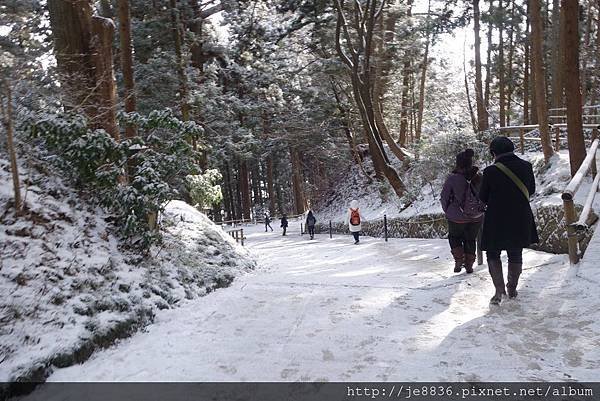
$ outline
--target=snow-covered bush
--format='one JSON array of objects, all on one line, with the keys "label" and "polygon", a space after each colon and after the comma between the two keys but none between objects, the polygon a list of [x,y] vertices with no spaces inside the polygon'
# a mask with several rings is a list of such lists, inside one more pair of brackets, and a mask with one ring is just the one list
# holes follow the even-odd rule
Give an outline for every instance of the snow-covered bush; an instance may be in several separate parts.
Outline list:
[{"label": "snow-covered bush", "polygon": [[473,133],[457,127],[454,130],[427,137],[419,143],[417,151],[419,156],[407,173],[406,186],[407,184],[406,197],[407,203],[417,200],[425,187],[431,188],[434,193],[439,193],[444,179],[452,170],[455,165],[456,155],[468,148],[475,150],[474,164],[481,166],[489,159],[486,145]]},{"label": "snow-covered bush", "polygon": [[222,176],[218,170],[214,169],[208,169],[203,174],[193,175],[188,175],[186,178],[186,183],[190,198],[201,209],[209,208],[216,204],[220,203],[223,197],[220,185],[218,184],[221,180]]},{"label": "snow-covered bush", "polygon": [[[90,129],[85,118],[79,115],[57,115],[47,117],[31,116],[25,125],[32,137],[42,139],[49,151],[57,156],[61,166],[71,179],[82,189],[89,190],[98,202],[110,210],[128,243],[137,247],[146,248],[158,239],[158,232],[152,229],[158,213],[162,211],[167,202],[176,198],[180,190],[185,188],[185,177],[200,174],[197,164],[199,157],[198,146],[194,147],[191,143],[198,143],[202,128],[193,122],[184,122],[175,117],[170,110],[153,111],[146,116],[136,113],[123,113],[118,117],[122,125],[134,125],[138,131],[138,136],[117,141],[101,129]],[[194,197],[211,199],[215,197],[215,189],[208,187],[196,187]],[[209,173],[208,177],[214,177],[214,173]]]}]

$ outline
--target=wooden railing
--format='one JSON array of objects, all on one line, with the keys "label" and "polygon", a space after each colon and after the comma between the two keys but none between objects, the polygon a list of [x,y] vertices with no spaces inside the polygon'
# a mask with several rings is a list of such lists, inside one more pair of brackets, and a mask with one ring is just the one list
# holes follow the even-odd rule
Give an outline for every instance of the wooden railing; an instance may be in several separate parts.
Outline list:
[{"label": "wooden railing", "polygon": [[[525,154],[525,141],[541,141],[541,138],[537,137],[527,137],[526,134],[534,130],[539,128],[539,125],[535,124],[536,125],[528,125],[508,126],[499,128],[500,131],[507,131],[508,133],[507,137],[512,138],[510,134],[512,132],[518,132],[519,141],[520,139],[519,147],[521,154]],[[559,143],[560,139],[557,135],[552,139],[555,143],[555,149],[560,147]],[[552,130],[552,124],[548,127]],[[530,130],[529,132],[525,131]]]},{"label": "wooden railing", "polygon": [[226,231],[231,237],[235,239],[237,243],[241,243],[242,246],[244,246],[244,238],[245,240],[243,229],[233,229],[235,230],[230,230]]},{"label": "wooden railing", "polygon": [[[599,189],[600,176],[597,172],[596,157],[600,141],[598,138],[594,138],[586,157],[580,167],[567,186],[562,195],[564,207],[565,222],[568,238],[568,248],[570,263],[577,264],[581,257],[579,250],[578,232],[587,229],[595,196]],[[590,171],[594,178],[593,183],[587,196],[581,215],[577,218],[577,213],[575,207],[574,198],[580,188],[584,178]]]},{"label": "wooden railing", "polygon": [[[541,138],[537,137],[529,137],[525,135],[540,127],[537,125],[521,125],[519,126],[514,126],[500,127],[499,130],[509,132],[508,138],[513,138],[510,134],[512,132],[518,132],[520,142],[518,147],[523,155],[525,152],[525,141],[541,142]],[[561,141],[567,142],[567,138],[562,138],[560,134],[560,129],[567,127],[567,123],[558,123],[549,125],[549,129],[555,133],[551,138],[554,144],[554,150],[558,152],[561,148]],[[598,124],[584,124],[581,126],[585,129],[592,129],[592,138],[597,138],[600,125]],[[532,131],[525,132],[530,129]]]},{"label": "wooden railing", "polygon": [[[258,219],[255,218],[251,219],[239,219],[231,220],[217,221],[213,221],[215,224],[223,226],[226,225],[230,225],[234,227],[237,225],[250,224],[260,224],[264,223],[264,219]],[[288,219],[292,219],[303,216],[302,214],[298,215],[287,216]],[[281,218],[282,217],[275,217],[271,219],[273,220],[277,220]]]}]

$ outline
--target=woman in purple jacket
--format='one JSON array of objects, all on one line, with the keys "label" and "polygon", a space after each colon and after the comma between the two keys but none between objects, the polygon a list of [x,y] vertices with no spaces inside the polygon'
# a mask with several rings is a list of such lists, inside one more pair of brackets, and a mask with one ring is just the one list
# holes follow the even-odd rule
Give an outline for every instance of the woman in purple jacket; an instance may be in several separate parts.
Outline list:
[{"label": "woman in purple jacket", "polygon": [[467,273],[472,273],[474,263],[476,259],[476,240],[483,218],[483,208],[479,203],[478,196],[479,186],[481,182],[481,175],[478,168],[473,166],[474,152],[471,148],[457,154],[455,168],[445,181],[441,195],[441,203],[448,222],[449,232],[448,237],[452,255],[455,261],[454,273],[459,273],[464,266]]}]

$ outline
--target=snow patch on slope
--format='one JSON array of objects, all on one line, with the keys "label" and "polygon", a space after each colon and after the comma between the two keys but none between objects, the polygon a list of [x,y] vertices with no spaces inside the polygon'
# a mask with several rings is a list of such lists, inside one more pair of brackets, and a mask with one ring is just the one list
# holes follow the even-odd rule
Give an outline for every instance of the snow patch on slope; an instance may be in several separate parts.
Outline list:
[{"label": "snow patch on slope", "polygon": [[184,202],[175,201],[168,204],[162,220],[164,242],[152,249],[147,257],[122,249],[106,214],[98,207],[83,202],[74,191],[63,183],[56,172],[49,173],[47,165],[37,162],[20,169],[23,194],[27,207],[24,216],[17,218],[14,213],[11,176],[8,162],[0,158],[0,292],[4,294],[0,302],[0,382],[6,382],[20,378],[42,380],[57,366],[68,366],[86,359],[95,350],[130,334],[153,319],[156,310],[170,308],[229,284],[235,276],[254,268],[255,264],[245,249],[239,246],[205,216]]},{"label": "snow patch on slope", "polygon": [[[353,165],[344,176],[337,180],[338,184],[326,201],[315,207],[321,221],[344,222],[347,216],[347,207],[352,199],[358,199],[365,220],[380,220],[386,214],[388,218],[403,217],[412,217],[420,215],[443,213],[439,200],[439,196],[446,176],[449,172],[439,172],[439,177],[433,181],[420,188],[412,189],[410,184],[413,179],[409,170],[403,178],[409,189],[415,192],[414,201],[408,205],[406,199],[399,199],[395,194],[387,182],[374,181],[370,183],[357,166]],[[532,198],[532,207],[540,207],[558,205],[562,205],[561,194],[571,179],[568,150],[563,150],[553,156],[549,164],[545,164],[543,154],[537,151],[527,152],[523,155],[517,155],[532,163],[536,177],[537,192]],[[575,198],[575,202],[579,204],[584,203],[592,183],[591,176],[586,176]],[[594,201],[594,210],[600,213],[600,196]]]}]

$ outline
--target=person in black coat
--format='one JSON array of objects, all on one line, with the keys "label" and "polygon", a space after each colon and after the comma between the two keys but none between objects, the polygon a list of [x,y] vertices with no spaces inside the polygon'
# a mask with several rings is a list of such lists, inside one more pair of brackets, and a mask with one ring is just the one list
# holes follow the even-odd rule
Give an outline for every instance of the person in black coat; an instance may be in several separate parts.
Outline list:
[{"label": "person in black coat", "polygon": [[286,214],[283,214],[282,218],[281,219],[281,228],[283,228],[283,236],[286,236],[287,226],[288,228],[288,222]]},{"label": "person in black coat", "polygon": [[306,226],[311,240],[314,239],[316,220],[316,218],[313,213],[312,210],[309,210],[306,220]]},{"label": "person in black coat", "polygon": [[268,230],[269,227],[273,232],[273,228],[271,226],[271,220],[269,215],[265,213],[264,215],[265,231],[266,233]]},{"label": "person in black coat", "polygon": [[[484,169],[479,195],[480,199],[487,205],[483,226],[482,239],[482,249],[486,251],[489,271],[495,287],[495,293],[490,302],[498,305],[507,291],[510,298],[516,297],[518,280],[522,270],[522,249],[540,241],[539,240],[532,210],[529,203],[529,197],[535,193],[535,179],[531,164],[515,155],[513,142],[505,137],[497,137],[490,143],[489,150],[495,160],[494,164]],[[503,271],[500,257],[501,251],[506,251],[508,255],[508,277],[505,291]]]}]

